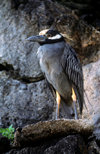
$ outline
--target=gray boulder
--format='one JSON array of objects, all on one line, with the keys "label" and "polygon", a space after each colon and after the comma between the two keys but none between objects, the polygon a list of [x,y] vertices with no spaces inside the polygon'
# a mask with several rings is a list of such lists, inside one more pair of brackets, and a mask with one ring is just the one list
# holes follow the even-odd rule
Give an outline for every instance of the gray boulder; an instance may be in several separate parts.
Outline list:
[{"label": "gray boulder", "polygon": [[14,127],[22,126],[31,123],[35,123],[39,121],[43,121],[45,120],[52,119],[52,114],[54,110],[53,108],[54,104],[54,101],[49,89],[48,88],[46,83],[44,82],[46,81],[42,81],[35,83],[26,84],[19,81],[11,78],[4,72],[0,72],[0,122],[3,127],[6,127],[12,124],[13,124]]},{"label": "gray boulder", "polygon": [[39,33],[38,32],[38,24],[36,20],[36,18],[33,22],[28,20],[28,17],[25,16],[23,12],[19,11],[20,12],[13,10],[15,9],[11,9],[11,2],[6,0],[2,1],[0,1],[0,35],[1,33],[0,38],[0,65],[8,67],[10,63],[13,69],[13,73],[14,71],[17,77],[18,75],[20,79],[21,77],[26,78],[33,78],[32,82],[33,81],[39,80],[37,79],[41,78],[41,71],[38,62],[37,58],[36,53],[38,46],[38,44],[32,43],[28,43],[24,40],[30,35]]},{"label": "gray boulder", "polygon": [[[31,0],[27,1],[27,0],[23,1],[17,0],[11,1],[3,0],[5,1],[0,0],[0,61],[0,85],[1,83],[0,92],[1,97],[0,102],[0,109],[1,125],[7,126],[10,124],[14,124],[14,126],[21,126],[32,122],[34,123],[40,120],[46,120],[54,117],[54,99],[52,102],[52,96],[49,91],[46,85],[44,87],[43,75],[41,71],[39,66],[38,61],[36,54],[37,49],[39,45],[36,43],[30,43],[25,40],[28,37],[32,35],[37,35],[39,31],[43,29],[48,28],[53,24],[55,19],[57,19],[56,26],[60,32],[64,34],[67,42],[73,46],[76,50],[81,60],[85,64],[91,62],[96,62],[100,57],[100,32],[95,29],[91,26],[86,24],[83,20],[78,17],[73,11],[66,7],[57,3],[55,3],[50,0],[43,1],[37,0],[38,1]],[[97,94],[91,98],[92,92],[90,94],[86,91],[91,103],[92,103],[94,107],[94,101],[100,100],[99,99],[98,91]],[[94,92],[98,88],[93,85],[88,85],[90,76],[88,79],[86,75],[84,79],[88,88],[92,86]],[[92,64],[86,65],[85,67],[87,71],[83,73],[88,75],[89,69],[88,71],[90,65],[92,68]],[[90,112],[90,116],[93,115],[91,107],[88,107]],[[95,74],[94,79],[98,73],[95,68]],[[87,118],[87,112],[83,115]],[[93,72],[91,68],[91,77]],[[48,107],[46,107],[47,103],[51,109]],[[41,107],[41,111],[37,112]],[[99,83],[97,80],[97,85]],[[49,104],[46,102],[51,102]],[[32,115],[34,111],[34,116]],[[42,94],[42,98],[40,97]]]},{"label": "gray boulder", "polygon": [[[85,92],[84,97],[85,95],[85,100],[88,111],[84,110],[84,117],[92,120],[95,121],[94,123],[97,121],[96,118],[97,120],[96,116],[97,118],[99,114],[100,116],[100,82],[99,84],[100,80],[100,60],[99,60],[96,62],[88,64],[83,67],[84,75],[84,86]],[[86,98],[88,97],[88,99]],[[87,94],[87,97],[86,96]]]}]

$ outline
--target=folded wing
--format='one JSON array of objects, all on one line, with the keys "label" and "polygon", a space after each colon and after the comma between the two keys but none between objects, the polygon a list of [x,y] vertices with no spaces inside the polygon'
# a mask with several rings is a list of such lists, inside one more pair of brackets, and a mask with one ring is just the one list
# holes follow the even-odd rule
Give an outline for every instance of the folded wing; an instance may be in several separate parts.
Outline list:
[{"label": "folded wing", "polygon": [[69,79],[69,80],[72,84],[72,86],[75,92],[77,99],[78,104],[79,102],[80,113],[82,113],[84,99],[83,94],[83,77],[82,66],[78,58],[77,57],[76,53],[72,47],[66,43],[66,46],[65,47],[63,56],[61,58],[61,64],[66,74]]}]

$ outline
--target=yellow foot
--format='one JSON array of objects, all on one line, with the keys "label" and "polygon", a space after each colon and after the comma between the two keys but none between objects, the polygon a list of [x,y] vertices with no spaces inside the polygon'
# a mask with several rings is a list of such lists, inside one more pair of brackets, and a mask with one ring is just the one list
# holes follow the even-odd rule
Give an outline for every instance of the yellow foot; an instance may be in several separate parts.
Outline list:
[{"label": "yellow foot", "polygon": [[60,95],[56,90],[56,100],[57,104],[56,111],[56,121],[59,117],[59,110],[61,99]]},{"label": "yellow foot", "polygon": [[75,92],[73,88],[72,89],[72,97],[74,108],[75,119],[77,120],[78,118],[77,109],[76,105],[76,101],[77,101]]}]

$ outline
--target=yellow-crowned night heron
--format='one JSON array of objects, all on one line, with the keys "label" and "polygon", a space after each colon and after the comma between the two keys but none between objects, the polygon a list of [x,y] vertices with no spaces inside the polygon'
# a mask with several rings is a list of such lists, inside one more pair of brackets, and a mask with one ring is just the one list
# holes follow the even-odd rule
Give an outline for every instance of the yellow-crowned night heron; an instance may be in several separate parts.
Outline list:
[{"label": "yellow-crowned night heron", "polygon": [[77,100],[80,109],[80,113],[82,113],[84,97],[83,99],[83,76],[82,67],[76,53],[72,47],[66,43],[63,36],[56,30],[48,30],[48,29],[40,32],[39,35],[29,37],[27,40],[35,42],[38,42],[40,45],[37,52],[41,68],[47,80],[55,91],[56,95],[57,106],[56,113],[56,120],[59,116],[59,109],[60,101],[62,100],[67,104],[68,104],[70,99],[72,98],[74,105],[75,119],[77,119],[77,113],[75,105]]}]

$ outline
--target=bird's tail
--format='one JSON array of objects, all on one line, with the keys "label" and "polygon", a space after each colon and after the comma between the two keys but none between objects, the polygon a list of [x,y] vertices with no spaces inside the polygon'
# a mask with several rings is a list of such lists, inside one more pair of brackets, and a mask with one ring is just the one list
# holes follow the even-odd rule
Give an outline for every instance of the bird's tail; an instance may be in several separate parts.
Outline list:
[{"label": "bird's tail", "polygon": [[73,87],[76,95],[77,101],[77,105],[79,109],[81,115],[82,113],[84,101],[84,96],[83,92],[81,92],[77,89],[79,88]]}]

